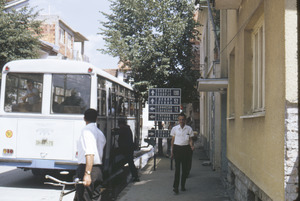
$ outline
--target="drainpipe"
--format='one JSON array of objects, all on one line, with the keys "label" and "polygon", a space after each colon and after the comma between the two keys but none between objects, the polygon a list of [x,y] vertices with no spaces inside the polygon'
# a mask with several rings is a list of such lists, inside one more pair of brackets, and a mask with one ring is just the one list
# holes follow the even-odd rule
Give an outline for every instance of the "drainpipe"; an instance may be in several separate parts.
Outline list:
[{"label": "drainpipe", "polygon": [[209,1],[211,0],[207,0],[208,9],[209,13],[209,17],[213,26],[214,33],[215,37],[216,44],[218,52],[218,57],[220,57],[220,51],[219,42],[217,36],[215,22],[214,24],[211,8],[210,3]]}]

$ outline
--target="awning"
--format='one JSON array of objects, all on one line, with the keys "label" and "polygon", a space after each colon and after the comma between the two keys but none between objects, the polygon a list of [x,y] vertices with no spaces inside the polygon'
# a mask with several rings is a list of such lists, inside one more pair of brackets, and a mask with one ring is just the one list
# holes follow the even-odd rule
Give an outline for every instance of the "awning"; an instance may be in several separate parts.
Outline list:
[{"label": "awning", "polygon": [[226,78],[210,78],[206,79],[198,79],[198,89],[199,93],[201,91],[223,91],[227,89],[228,85],[228,79]]}]

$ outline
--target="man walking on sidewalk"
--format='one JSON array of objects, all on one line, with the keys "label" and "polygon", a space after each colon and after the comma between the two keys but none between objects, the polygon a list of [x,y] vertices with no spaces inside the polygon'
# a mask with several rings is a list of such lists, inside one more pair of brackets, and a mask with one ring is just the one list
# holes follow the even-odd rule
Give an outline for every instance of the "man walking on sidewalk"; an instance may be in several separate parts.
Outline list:
[{"label": "man walking on sidewalk", "polygon": [[134,151],[134,145],[132,132],[130,128],[124,119],[119,119],[118,122],[118,124],[120,128],[118,142],[118,144],[122,154],[124,155],[125,159],[129,166],[129,168],[133,178],[133,182],[137,182],[141,180],[139,179],[138,175],[138,171],[134,163],[134,155],[133,157]]},{"label": "man walking on sidewalk", "polygon": [[185,114],[181,113],[178,117],[179,125],[173,127],[170,134],[172,137],[171,145],[172,149],[171,153],[171,157],[174,157],[175,161],[175,176],[173,186],[173,191],[177,194],[179,193],[178,189],[180,180],[180,170],[182,166],[181,177],[181,190],[184,191],[186,190],[185,187],[188,169],[188,160],[191,150],[194,150],[193,139],[192,141],[193,133],[192,129],[190,126],[186,125],[186,118]]}]

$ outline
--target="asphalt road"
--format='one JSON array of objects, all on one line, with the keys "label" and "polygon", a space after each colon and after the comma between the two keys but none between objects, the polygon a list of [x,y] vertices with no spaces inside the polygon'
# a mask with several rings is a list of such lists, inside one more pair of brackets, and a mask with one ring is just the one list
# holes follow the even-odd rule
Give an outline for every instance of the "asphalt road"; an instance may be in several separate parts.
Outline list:
[{"label": "asphalt road", "polygon": [[[30,171],[26,171],[12,167],[4,166],[0,166],[0,196],[1,201],[54,201],[59,200],[61,189],[61,187],[55,187],[48,185],[44,184],[44,178],[34,176]],[[64,196],[63,201],[73,201],[74,193]]]}]

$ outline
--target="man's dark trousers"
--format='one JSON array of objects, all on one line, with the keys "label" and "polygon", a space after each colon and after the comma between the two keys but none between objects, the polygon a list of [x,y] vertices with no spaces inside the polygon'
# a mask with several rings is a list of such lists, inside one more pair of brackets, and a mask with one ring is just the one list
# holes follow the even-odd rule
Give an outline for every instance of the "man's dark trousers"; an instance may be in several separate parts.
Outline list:
[{"label": "man's dark trousers", "polygon": [[173,185],[174,189],[178,189],[180,180],[180,170],[182,166],[181,177],[181,188],[184,189],[186,181],[188,169],[188,159],[190,151],[190,146],[188,145],[181,146],[173,144],[173,153],[175,161],[175,176]]},{"label": "man's dark trousers", "polygon": [[[76,194],[74,200],[75,201],[100,201],[101,197],[101,189],[103,181],[102,174],[102,170],[101,165],[94,165],[92,169],[91,176],[92,182],[90,186],[86,187],[81,184],[76,185]],[[79,165],[76,172],[76,176],[82,181],[85,173],[85,164],[79,164]]]},{"label": "man's dark trousers", "polygon": [[193,151],[191,148],[189,151],[188,163],[187,168],[187,178],[189,175],[192,167],[192,163]]},{"label": "man's dark trousers", "polygon": [[129,151],[127,149],[124,154],[125,160],[128,163],[129,167],[131,173],[133,178],[138,178],[138,171],[134,163],[134,155],[133,157],[134,152],[133,151]]}]

